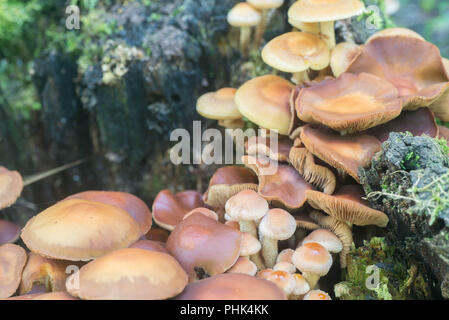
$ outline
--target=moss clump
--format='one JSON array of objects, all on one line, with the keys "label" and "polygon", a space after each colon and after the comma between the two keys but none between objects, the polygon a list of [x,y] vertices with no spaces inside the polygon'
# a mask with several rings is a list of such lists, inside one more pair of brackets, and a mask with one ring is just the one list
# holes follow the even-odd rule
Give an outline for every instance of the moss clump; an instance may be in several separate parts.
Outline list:
[{"label": "moss clump", "polygon": [[372,238],[370,242],[365,241],[364,246],[357,248],[353,247],[348,256],[348,266],[343,282],[337,284],[334,289],[336,297],[342,300],[404,300],[410,298],[425,298],[429,296],[429,289],[418,269],[417,265],[411,265],[408,269],[405,264],[395,258],[395,253],[396,249],[392,246],[388,245],[384,238]]}]

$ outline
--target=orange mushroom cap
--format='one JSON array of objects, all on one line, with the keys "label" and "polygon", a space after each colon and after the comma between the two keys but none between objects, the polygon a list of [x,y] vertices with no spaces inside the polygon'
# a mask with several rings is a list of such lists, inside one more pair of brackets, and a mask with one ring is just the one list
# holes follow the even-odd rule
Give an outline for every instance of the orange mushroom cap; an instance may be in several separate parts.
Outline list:
[{"label": "orange mushroom cap", "polygon": [[185,191],[175,195],[170,190],[166,189],[159,192],[159,193],[153,203],[153,216],[156,223],[163,228],[170,231],[174,229],[182,220],[187,213],[194,209],[205,206],[201,194],[195,191]]},{"label": "orange mushroom cap", "polygon": [[333,262],[332,257],[326,248],[320,244],[313,242],[302,245],[296,249],[292,256],[292,262],[301,272],[305,272],[312,273],[322,276],[326,275],[329,271],[331,267]]},{"label": "orange mushroom cap", "polygon": [[79,287],[68,285],[66,290],[73,296],[89,300],[161,300],[173,297],[180,293],[186,287],[188,280],[188,276],[177,261],[171,256],[167,254],[159,252],[135,248],[126,248],[115,251],[97,259],[85,265],[77,272],[69,277],[68,284],[73,277],[79,277]]},{"label": "orange mushroom cap", "polygon": [[298,117],[302,120],[309,123],[319,123],[338,131],[349,133],[358,132],[385,123],[399,116],[402,110],[402,106],[397,89],[391,84],[373,75],[362,73],[356,75],[346,73],[335,79],[325,80],[311,87],[303,89],[300,93],[296,101],[296,109]]},{"label": "orange mushroom cap", "polygon": [[74,194],[63,200],[74,199],[80,199],[100,202],[122,208],[134,218],[141,228],[142,234],[146,234],[150,229],[152,225],[152,215],[150,210],[143,200],[129,193],[109,191],[87,191],[82,193]]},{"label": "orange mushroom cap", "polygon": [[229,273],[215,276],[189,284],[181,294],[175,299],[180,300],[286,300],[287,298],[284,292],[271,282],[260,278],[242,274],[227,274]]},{"label": "orange mushroom cap", "polygon": [[23,187],[23,181],[21,175],[16,171],[10,171],[5,168],[0,166],[0,210],[9,206],[13,204],[21,194]]},{"label": "orange mushroom cap", "polygon": [[242,234],[238,231],[205,216],[199,213],[195,213],[179,223],[170,235],[167,241],[166,247],[169,251],[180,263],[189,275],[192,281],[196,277],[195,268],[201,268],[209,275],[215,275],[223,273],[235,264],[239,256],[242,239]]},{"label": "orange mushroom cap", "polygon": [[141,230],[135,220],[124,210],[118,207],[102,203],[78,199],[70,199],[58,203],[30,219],[22,231],[21,238],[30,250],[46,257],[57,259],[75,261],[85,261],[97,258],[107,253],[121,248],[125,248],[136,241],[141,235]]}]

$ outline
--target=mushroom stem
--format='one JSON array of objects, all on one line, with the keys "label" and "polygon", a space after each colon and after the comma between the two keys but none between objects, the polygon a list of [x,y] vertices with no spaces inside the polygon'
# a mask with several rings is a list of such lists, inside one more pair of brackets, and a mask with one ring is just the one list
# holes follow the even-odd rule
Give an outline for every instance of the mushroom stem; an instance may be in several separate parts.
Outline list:
[{"label": "mushroom stem", "polygon": [[268,16],[269,10],[262,10],[261,15],[261,20],[257,27],[256,32],[254,44],[255,49],[258,49],[260,45],[265,32],[268,21]]},{"label": "mushroom stem", "polygon": [[320,27],[321,25],[321,34],[323,35],[324,39],[323,39],[327,44],[329,48],[331,51],[335,48],[336,44],[335,34],[334,25],[334,21],[328,21],[324,22],[321,22]]},{"label": "mushroom stem", "polygon": [[246,232],[252,235],[257,239],[258,235],[257,232],[257,228],[254,221],[248,220],[239,220],[240,230],[242,232]]},{"label": "mushroom stem", "polygon": [[258,270],[262,270],[266,269],[266,267],[262,258],[259,250],[259,252],[256,253],[250,256],[250,260],[254,262],[256,265]]},{"label": "mushroom stem", "polygon": [[278,254],[278,240],[264,236],[262,240],[262,255],[264,259],[266,267],[268,268],[272,268],[276,263],[276,259]]},{"label": "mushroom stem", "polygon": [[314,273],[306,272],[305,272],[302,274],[305,279],[306,279],[309,284],[311,290],[313,290],[316,286],[320,278],[320,275]]},{"label": "mushroom stem", "polygon": [[292,77],[292,81],[296,84],[300,84],[307,81],[310,81],[307,70],[304,71],[295,73],[294,73]]},{"label": "mushroom stem", "polygon": [[251,28],[249,27],[241,27],[240,38],[240,50],[242,54],[245,58],[248,56],[249,50],[249,44],[251,36]]}]

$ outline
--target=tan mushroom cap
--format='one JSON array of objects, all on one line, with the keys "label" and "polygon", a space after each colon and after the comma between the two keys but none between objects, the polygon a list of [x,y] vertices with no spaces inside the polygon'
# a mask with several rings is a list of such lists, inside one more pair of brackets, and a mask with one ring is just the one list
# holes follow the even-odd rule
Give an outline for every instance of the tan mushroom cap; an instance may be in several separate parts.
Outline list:
[{"label": "tan mushroom cap", "polygon": [[332,131],[307,125],[303,129],[301,135],[301,140],[309,151],[316,156],[333,167],[342,170],[350,175],[357,181],[359,181],[358,174],[358,168],[362,166],[364,167],[370,163],[374,155],[381,150],[381,143],[378,139],[371,135],[358,133],[358,134],[343,136]]},{"label": "tan mushroom cap", "polygon": [[319,70],[326,68],[329,64],[330,60],[330,51],[325,42],[315,35],[310,33],[302,32],[290,32],[281,35],[271,40],[263,49],[261,55],[264,62],[274,68],[281,71],[291,73],[295,73],[304,71],[308,69]]},{"label": "tan mushroom cap", "polygon": [[242,232],[242,241],[241,245],[240,256],[250,256],[254,254],[255,254],[261,250],[261,244],[257,238],[256,238],[251,234],[247,232]]},{"label": "tan mushroom cap", "polygon": [[260,219],[265,216],[269,209],[268,202],[261,196],[256,192],[252,190],[245,190],[232,197],[227,201],[225,206],[226,212],[230,218],[237,221],[242,220],[256,220]]},{"label": "tan mushroom cap", "polygon": [[296,229],[296,222],[293,216],[285,210],[277,208],[275,208],[268,211],[267,213],[262,219],[259,225],[259,234],[265,237],[277,240],[286,240],[291,237],[294,233]]},{"label": "tan mushroom cap", "polygon": [[324,229],[319,229],[312,232],[303,239],[302,244],[306,244],[312,242],[319,243],[324,247],[331,253],[339,253],[343,249],[343,245],[340,239],[332,232],[328,230]]},{"label": "tan mushroom cap", "polygon": [[60,291],[65,290],[65,282],[67,277],[66,268],[74,262],[52,260],[44,257],[32,252],[28,254],[28,259],[22,274],[22,279],[20,285],[20,294],[23,295],[31,292],[36,284],[45,286],[47,292],[52,291]]},{"label": "tan mushroom cap", "polygon": [[280,289],[284,291],[286,295],[290,295],[294,290],[296,287],[296,281],[293,276],[289,273],[285,271],[279,270],[271,272],[271,273],[267,278],[266,280],[270,281],[277,285]]},{"label": "tan mushroom cap", "polygon": [[21,279],[22,271],[26,263],[27,257],[26,253],[24,249],[16,245],[10,244],[5,244],[0,247],[0,298],[7,298],[11,296],[15,293],[19,286]]},{"label": "tan mushroom cap", "polygon": [[282,250],[278,255],[276,261],[277,264],[283,262],[287,262],[292,263],[292,262],[291,258],[294,252],[294,250],[290,248],[289,248]]},{"label": "tan mushroom cap", "polygon": [[425,38],[423,37],[418,33],[410,29],[406,28],[387,28],[389,29],[384,29],[377,32],[370,37],[366,42],[367,43],[377,38],[381,37],[402,36],[406,36],[414,38],[425,41]]},{"label": "tan mushroom cap", "polygon": [[439,49],[434,45],[430,43],[414,37],[397,35],[399,36],[387,36],[375,38],[365,45],[363,47],[360,53],[353,61],[346,71],[349,73],[369,73],[377,76],[393,84],[398,90],[400,96],[403,101],[403,106],[404,110],[415,110],[421,107],[429,107],[437,116],[443,120],[449,120],[449,113],[441,101],[449,89],[449,78],[444,69],[444,65],[441,58]]},{"label": "tan mushroom cap", "polygon": [[253,6],[254,7],[258,9],[266,10],[267,9],[275,9],[281,7],[284,2],[284,0],[248,0],[247,2]]},{"label": "tan mushroom cap", "polygon": [[16,171],[10,171],[5,168],[0,166],[0,210],[9,206],[13,204],[21,194],[23,187],[23,181],[21,175]]},{"label": "tan mushroom cap", "polygon": [[146,234],[150,229],[152,225],[152,213],[143,200],[129,193],[109,191],[87,191],[81,193],[75,194],[63,200],[74,199],[80,199],[100,202],[122,208],[134,218],[141,228],[142,234]]},{"label": "tan mushroom cap", "polygon": [[241,114],[237,109],[234,102],[234,97],[237,89],[231,88],[223,88],[215,92],[210,92],[203,95],[197,100],[197,104],[196,109],[198,113],[204,117],[209,119],[220,120],[233,120],[241,118]]},{"label": "tan mushroom cap", "polygon": [[276,271],[282,271],[286,272],[290,274],[294,274],[296,270],[296,267],[290,262],[284,261],[276,263],[273,267],[273,270]]},{"label": "tan mushroom cap", "polygon": [[260,278],[242,274],[227,274],[229,273],[215,276],[189,284],[181,294],[175,299],[180,300],[286,300],[287,298],[284,292],[271,282]]},{"label": "tan mushroom cap", "polygon": [[286,162],[288,159],[291,147],[292,147],[292,141],[286,137],[279,137],[276,147],[272,145],[272,141],[269,137],[251,136],[245,144],[245,149],[247,154],[252,155],[260,155],[268,157],[273,160],[282,162]]},{"label": "tan mushroom cap", "polygon": [[155,222],[161,227],[167,230],[171,231],[183,220],[184,216],[192,210],[200,207],[204,207],[205,205],[202,199],[202,195],[196,191],[190,190],[179,193],[175,195],[170,190],[166,189],[159,192],[153,203],[152,209]]},{"label": "tan mushroom cap", "polygon": [[69,277],[79,277],[79,288],[68,285],[66,290],[73,296],[88,300],[161,300],[173,297],[180,293],[186,287],[188,280],[188,276],[177,261],[171,256],[167,254],[159,252],[134,248],[126,248],[115,251],[97,259],[85,265],[76,273]]},{"label": "tan mushroom cap", "polygon": [[288,12],[289,19],[296,21],[309,22],[307,23],[341,20],[346,19],[363,13],[365,8],[363,2],[358,0],[298,0],[290,8]]},{"label": "tan mushroom cap", "polygon": [[382,142],[384,142],[388,139],[391,132],[409,132],[416,136],[420,136],[424,134],[434,138],[438,135],[438,128],[434,114],[427,108],[421,108],[414,111],[403,111],[400,116],[389,122],[379,126],[371,128],[363,132],[374,136]]},{"label": "tan mushroom cap", "polygon": [[[298,209],[302,207],[306,201],[305,190],[313,190],[313,186],[304,180],[301,176],[293,167],[285,165],[272,163],[274,162],[266,158],[265,159],[257,158],[250,156],[245,156],[241,158],[245,164],[253,169],[259,175],[259,186],[258,191],[260,195],[270,202],[278,204],[288,209]],[[274,174],[266,171],[267,165],[272,168],[276,165],[278,166],[276,171]]]},{"label": "tan mushroom cap", "polygon": [[340,75],[344,73],[351,63],[359,53],[361,49],[359,45],[352,43],[344,42],[340,42],[342,43],[337,44],[335,48],[333,49],[330,61],[330,65],[333,73],[335,77],[339,77]]},{"label": "tan mushroom cap", "polygon": [[295,291],[294,289],[293,294],[298,295],[303,295],[310,291],[310,287],[308,282],[307,281],[301,274],[297,273],[293,274],[296,284]]},{"label": "tan mushroom cap", "polygon": [[[305,148],[301,146],[295,146],[290,149],[289,158],[289,162],[300,174],[305,180],[314,186],[318,189],[323,191],[324,193],[331,194],[334,192],[337,182],[335,175],[332,170],[324,166],[317,164],[315,157],[312,153]],[[302,145],[302,143],[298,143],[298,145]],[[299,142],[299,139],[295,140]]]},{"label": "tan mushroom cap", "polygon": [[21,238],[30,250],[46,257],[57,259],[75,261],[85,261],[97,258],[105,254],[118,249],[127,247],[138,239],[141,235],[141,231],[136,221],[124,210],[118,207],[102,203],[78,199],[72,199],[60,202],[30,219],[22,231]]},{"label": "tan mushroom cap", "polygon": [[312,290],[306,294],[303,299],[304,300],[332,300],[330,296],[325,292],[321,290]]},{"label": "tan mushroom cap", "polygon": [[20,227],[14,223],[4,220],[0,219],[0,245],[2,245],[6,243],[12,243],[16,242],[19,238],[20,234]]},{"label": "tan mushroom cap", "polygon": [[166,247],[169,251],[179,262],[189,275],[191,280],[195,280],[195,268],[201,268],[209,275],[215,275],[220,274],[232,267],[239,257],[242,239],[242,234],[238,231],[205,216],[199,213],[195,213],[186,219],[180,222],[170,235],[167,241]]},{"label": "tan mushroom cap", "polygon": [[257,268],[256,264],[246,257],[239,257],[235,264],[225,273],[237,273],[246,274],[251,276],[255,276],[257,272]]},{"label": "tan mushroom cap", "polygon": [[261,14],[258,10],[248,3],[243,2],[236,5],[229,11],[227,16],[227,20],[229,24],[235,27],[249,27],[256,26],[261,20]]},{"label": "tan mushroom cap", "polygon": [[347,185],[342,187],[333,195],[327,195],[323,193],[311,190],[307,192],[308,203],[314,208],[323,211],[340,220],[349,222],[359,226],[374,225],[385,228],[389,221],[388,216],[382,212],[371,208],[366,200],[362,199],[365,195],[363,189],[358,185]]},{"label": "tan mushroom cap", "polygon": [[331,216],[326,215],[318,211],[313,210],[310,214],[310,217],[316,221],[320,226],[326,228],[330,230],[338,236],[343,245],[342,251],[340,253],[340,264],[341,268],[347,268],[347,255],[351,248],[353,241],[352,231],[346,222],[341,221]]},{"label": "tan mushroom cap", "polygon": [[279,134],[285,135],[288,134],[289,129],[293,115],[290,108],[290,94],[295,85],[280,77],[272,75],[265,75],[251,80],[242,85],[237,91],[235,98],[235,102],[240,113],[252,122],[263,128],[273,130],[278,130]]},{"label": "tan mushroom cap", "polygon": [[258,186],[258,179],[256,174],[251,170],[247,168],[236,166],[227,166],[219,169],[215,172],[210,181],[208,189],[203,197],[205,203],[215,208],[224,208],[229,198],[244,190],[257,190]]},{"label": "tan mushroom cap", "polygon": [[137,248],[147,250],[160,252],[169,254],[169,253],[165,246],[165,243],[159,241],[145,240],[139,240],[131,245],[130,248]]},{"label": "tan mushroom cap", "polygon": [[329,271],[331,267],[333,262],[332,257],[328,251],[325,247],[317,243],[307,243],[296,249],[292,257],[292,261],[295,266],[302,272],[313,273],[322,276],[326,275]]},{"label": "tan mushroom cap", "polygon": [[338,131],[348,133],[358,132],[387,122],[399,116],[402,110],[402,105],[398,91],[393,85],[382,79],[367,73],[354,74],[344,73],[339,78],[325,80],[311,87],[303,89],[296,100],[296,109],[298,117],[302,120],[309,123],[319,123]]}]

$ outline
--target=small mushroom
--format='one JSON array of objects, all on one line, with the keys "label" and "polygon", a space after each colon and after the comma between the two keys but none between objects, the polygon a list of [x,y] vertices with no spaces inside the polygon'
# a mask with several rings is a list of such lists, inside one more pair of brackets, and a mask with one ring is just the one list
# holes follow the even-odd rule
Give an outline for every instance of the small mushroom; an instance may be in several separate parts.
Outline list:
[{"label": "small mushroom", "polygon": [[240,113],[252,122],[263,128],[271,130],[277,130],[279,134],[284,135],[288,134],[293,115],[290,106],[290,94],[294,87],[292,83],[280,77],[272,75],[265,75],[251,80],[242,85],[237,91],[235,98],[235,102]]},{"label": "small mushroom", "polygon": [[67,282],[71,283],[71,278],[79,278],[79,287],[67,285],[67,291],[73,296],[88,300],[161,300],[171,298],[181,293],[187,284],[188,280],[187,274],[176,260],[171,256],[167,254],[159,252],[135,248],[125,248],[113,252],[99,258],[83,266],[80,270],[73,274],[68,278]]},{"label": "small mushroom", "polygon": [[38,214],[29,220],[22,231],[21,238],[30,250],[43,256],[56,259],[75,261],[86,261],[97,258],[105,254],[118,249],[127,247],[136,241],[141,235],[141,229],[135,220],[123,209],[103,203],[78,199],[71,199],[62,201]]},{"label": "small mushroom", "polygon": [[301,132],[301,140],[308,150],[314,155],[326,163],[333,167],[341,170],[347,173],[359,183],[358,172],[358,168],[367,166],[371,161],[374,155],[381,150],[381,142],[372,135],[359,133],[351,135],[343,136],[330,130],[328,130],[309,125],[306,125]]},{"label": "small mushroom", "polygon": [[256,174],[247,168],[235,166],[227,166],[219,169],[215,172],[211,179],[207,190],[203,197],[205,203],[214,208],[224,208],[228,199],[242,191],[247,190],[257,190],[258,186],[258,179]]},{"label": "small mushroom", "polygon": [[325,292],[321,290],[311,290],[304,296],[303,300],[332,300],[328,293]]},{"label": "small mushroom", "polygon": [[260,251],[262,247],[261,243],[259,241],[256,237],[251,234],[247,232],[242,232],[242,241],[241,245],[240,256],[249,257],[252,262],[254,262],[258,270],[265,269],[265,265],[260,255]]},{"label": "small mushroom", "polygon": [[141,228],[142,234],[146,234],[150,229],[152,225],[152,213],[143,200],[129,193],[108,191],[87,191],[82,193],[74,194],[63,200],[74,199],[82,199],[84,200],[101,202],[110,205],[116,206],[123,209],[127,212],[134,218]]},{"label": "small mushroom", "polygon": [[256,277],[243,274],[238,274],[226,273],[198,281],[194,283],[190,283],[180,295],[176,297],[176,300],[262,300],[287,300],[285,293],[272,282]]},{"label": "small mushroom", "polygon": [[291,300],[302,300],[302,299],[306,293],[310,291],[310,286],[306,279],[300,274],[299,273],[295,273],[294,275],[293,273],[293,278],[295,279],[296,285],[295,289],[292,294],[289,298]]},{"label": "small mushroom", "polygon": [[356,44],[352,43],[345,42],[341,42],[336,46],[332,52],[330,63],[331,68],[334,76],[337,77],[344,73],[351,63],[360,52],[360,46]]},{"label": "small mushroom", "polygon": [[235,105],[234,101],[234,97],[237,89],[231,88],[223,88],[215,92],[210,92],[205,94],[200,97],[197,101],[196,109],[199,114],[206,118],[216,120],[222,121],[221,124],[225,126],[231,126],[237,120],[241,120],[241,115]]},{"label": "small mushroom", "polygon": [[295,266],[301,271],[303,276],[309,284],[310,288],[314,289],[318,282],[319,278],[327,274],[331,267],[333,262],[332,257],[326,248],[319,244],[311,242],[303,245],[296,249],[292,257],[292,261]]},{"label": "small mushroom", "polygon": [[291,147],[292,147],[292,141],[286,137],[281,137],[277,141],[277,147],[273,148],[271,144],[271,139],[265,138],[267,137],[251,136],[245,144],[245,150],[248,155],[260,155],[268,157],[273,160],[281,162],[286,162],[288,159]]},{"label": "small mushroom", "polygon": [[240,231],[249,233],[257,238],[257,229],[254,222],[262,218],[269,210],[268,202],[256,192],[252,190],[245,190],[230,198],[226,203],[226,212],[232,220],[239,221],[240,227]]},{"label": "small mushroom", "polygon": [[314,209],[321,210],[342,221],[346,221],[354,224],[360,226],[374,225],[385,228],[389,221],[388,216],[382,212],[371,208],[366,200],[362,199],[365,195],[362,188],[358,185],[345,185],[338,190],[334,195],[327,195],[317,191],[311,190],[307,191],[307,201]]},{"label": "small mushroom", "polygon": [[187,213],[194,209],[205,206],[200,193],[190,190],[179,193],[175,195],[170,190],[166,189],[159,192],[153,203],[152,209],[153,213],[153,217],[157,225],[171,232],[182,220]]},{"label": "small mushroom", "polygon": [[172,232],[167,241],[166,247],[169,251],[179,262],[189,275],[191,282],[197,279],[196,270],[202,269],[206,274],[211,276],[223,273],[234,265],[240,254],[242,238],[241,232],[222,224],[199,213],[195,213],[186,219],[181,221]]},{"label": "small mushroom", "polygon": [[261,55],[264,62],[274,68],[281,71],[289,73],[293,73],[292,81],[297,84],[310,80],[307,73],[308,69],[319,70],[325,69],[329,64],[330,60],[330,52],[325,42],[315,35],[310,33],[302,32],[290,32],[281,35],[270,41],[263,49]]},{"label": "small mushroom", "polygon": [[[285,208],[294,210],[299,209],[303,206],[306,200],[305,191],[313,189],[313,186],[304,180],[302,176],[292,167],[287,165],[278,164],[269,159],[260,157],[244,156],[242,159],[246,166],[250,167],[259,175],[259,184],[258,193],[268,201]],[[273,174],[272,170],[276,166],[278,167]],[[270,170],[265,170],[270,167]]]},{"label": "small mushroom", "polygon": [[251,39],[251,28],[258,25],[261,21],[262,17],[260,11],[255,8],[247,2],[242,2],[235,5],[229,12],[227,16],[227,21],[231,26],[240,28],[240,50],[244,57],[248,56],[250,37]]},{"label": "small mushroom", "polygon": [[257,272],[258,268],[255,263],[246,257],[239,257],[236,262],[226,273],[237,273],[246,274],[251,276],[255,276]]},{"label": "small mushroom", "polygon": [[288,296],[295,290],[296,286],[296,281],[293,276],[293,275],[285,271],[278,270],[272,272],[267,276],[266,280],[273,282],[277,286]]},{"label": "small mushroom", "polygon": [[16,171],[10,171],[5,168],[0,166],[0,210],[4,208],[8,207],[14,203],[20,195],[22,191],[23,187],[23,181],[21,175]]},{"label": "small mushroom", "polygon": [[338,253],[342,251],[343,245],[340,239],[332,232],[328,230],[324,229],[319,229],[312,232],[306,237],[303,239],[302,244],[306,244],[312,242],[319,243],[324,247],[331,253]]},{"label": "small mushroom", "polygon": [[320,23],[321,34],[331,50],[335,47],[336,42],[335,37],[334,22],[337,20],[347,19],[363,13],[365,9],[364,2],[357,0],[298,0],[290,8],[288,12],[289,21],[298,21],[308,23]]},{"label": "small mushroom", "polygon": [[294,274],[296,270],[296,268],[291,262],[283,261],[282,262],[278,262],[273,266],[273,270],[276,271],[282,271],[286,272],[290,274]]},{"label": "small mushroom", "polygon": [[19,246],[12,244],[5,244],[0,247],[0,299],[8,298],[14,294],[18,288],[20,284],[21,279],[22,271],[26,264],[27,256],[25,250]]},{"label": "small mushroom", "polygon": [[296,101],[296,109],[298,117],[303,121],[310,123],[319,123],[331,128],[344,134],[358,132],[387,122],[399,116],[402,110],[402,105],[398,91],[393,85],[373,75],[365,73],[361,73],[357,75],[345,73],[338,78],[325,80],[308,88],[304,88],[300,93]]},{"label": "small mushroom", "polygon": [[13,243],[17,241],[19,239],[20,235],[20,227],[14,223],[10,222],[11,221],[1,220],[0,218],[0,246],[7,243]]},{"label": "small mushroom", "polygon": [[347,255],[351,248],[353,241],[352,231],[348,224],[335,218],[331,216],[328,216],[318,211],[312,211],[309,216],[318,223],[321,227],[326,228],[330,230],[338,236],[343,245],[342,251],[340,253],[340,264],[341,268],[347,268]]}]

